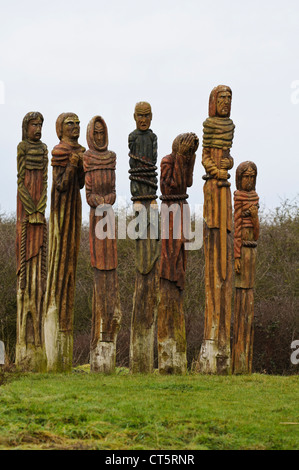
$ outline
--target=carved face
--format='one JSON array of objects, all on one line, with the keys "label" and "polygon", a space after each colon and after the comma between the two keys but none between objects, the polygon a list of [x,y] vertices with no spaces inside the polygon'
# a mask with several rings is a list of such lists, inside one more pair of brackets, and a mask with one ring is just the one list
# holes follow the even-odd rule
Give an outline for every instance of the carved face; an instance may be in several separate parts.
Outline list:
[{"label": "carved face", "polygon": [[38,119],[33,119],[28,122],[27,133],[27,138],[32,141],[39,141],[41,137],[42,124],[43,124],[41,119],[37,118]]},{"label": "carved face", "polygon": [[152,114],[150,106],[146,103],[142,103],[138,105],[137,105],[135,109],[134,118],[136,122],[137,128],[138,130],[145,131],[149,129],[151,122],[152,118]]},{"label": "carved face", "polygon": [[241,190],[246,191],[253,191],[255,188],[256,173],[255,172],[250,166],[242,175],[241,182]]},{"label": "carved face", "polygon": [[99,147],[103,147],[105,144],[105,130],[103,125],[98,121],[96,121],[94,128],[94,140],[95,144]]},{"label": "carved face", "polygon": [[65,138],[72,140],[76,140],[79,138],[80,132],[80,122],[77,116],[73,115],[65,119],[63,123],[62,133]]},{"label": "carved face", "polygon": [[228,117],[230,114],[232,97],[230,92],[228,91],[222,91],[218,93],[217,98],[217,116],[222,117]]}]

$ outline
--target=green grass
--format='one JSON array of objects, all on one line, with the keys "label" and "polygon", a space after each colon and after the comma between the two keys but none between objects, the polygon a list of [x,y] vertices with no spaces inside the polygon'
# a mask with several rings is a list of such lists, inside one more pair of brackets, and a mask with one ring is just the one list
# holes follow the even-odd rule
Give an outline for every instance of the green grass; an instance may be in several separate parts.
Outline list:
[{"label": "green grass", "polygon": [[131,376],[123,370],[112,376],[85,373],[84,368],[75,373],[62,375],[46,374],[29,374],[21,375],[0,387],[0,449],[94,449],[117,450],[145,450],[252,449],[299,449],[299,376],[284,377],[260,375],[227,377],[192,375],[184,376]]}]

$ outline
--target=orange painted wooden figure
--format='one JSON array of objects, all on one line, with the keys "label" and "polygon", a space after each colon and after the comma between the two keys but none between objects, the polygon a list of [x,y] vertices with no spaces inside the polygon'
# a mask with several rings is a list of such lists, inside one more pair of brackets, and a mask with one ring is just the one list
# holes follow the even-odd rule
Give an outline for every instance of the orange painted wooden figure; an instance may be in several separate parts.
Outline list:
[{"label": "orange painted wooden figure", "polygon": [[56,130],[60,143],[53,148],[51,162],[53,169],[53,178],[51,196],[51,206],[49,224],[49,254],[48,273],[45,306],[45,342],[46,346],[48,370],[57,372],[70,371],[72,367],[73,345],[73,321],[76,272],[81,233],[81,216],[82,207],[80,191],[84,185],[83,156],[85,149],[77,142],[80,135],[80,122],[78,116],[73,113],[63,113],[56,120]]},{"label": "orange painted wooden figure", "polygon": [[158,311],[158,353],[159,373],[164,374],[184,374],[187,369],[185,321],[183,309],[183,297],[187,259],[184,246],[190,223],[187,188],[192,186],[193,180],[193,171],[196,157],[195,153],[198,147],[198,138],[194,133],[180,134],[173,142],[172,153],[161,160],[161,168],[160,184],[162,193],[161,222],[162,240],[160,270],[160,299]]},{"label": "orange painted wooden figure", "polygon": [[116,154],[108,148],[108,130],[104,118],[96,116],[88,123],[87,134],[87,141],[89,148],[84,154],[83,159],[84,163],[86,198],[90,208],[90,229],[89,236],[90,244],[91,264],[94,270],[94,282],[92,316],[92,332],[90,357],[91,371],[110,373],[115,370],[117,332],[120,326],[121,316],[117,270],[117,243],[115,231],[115,216],[112,207],[116,199],[115,179],[116,159]]},{"label": "orange painted wooden figure", "polygon": [[206,171],[204,189],[204,241],[205,263],[205,321],[204,336],[199,359],[199,367],[201,372],[206,373],[227,374],[230,370],[230,330],[231,314],[233,245],[231,236],[232,226],[232,207],[230,185],[228,180],[230,176],[228,172],[233,166],[233,159],[229,153],[232,146],[235,125],[230,118],[232,92],[229,87],[221,85],[213,89],[210,95],[209,106],[209,116],[203,125],[203,142],[202,163]]},{"label": "orange painted wooden figure", "polygon": [[236,185],[237,189],[234,194],[234,248],[235,270],[235,290],[234,313],[234,328],[232,354],[232,373],[251,373],[252,369],[253,347],[254,328],[253,324],[254,316],[254,295],[255,273],[257,242],[259,235],[259,220],[258,216],[259,198],[255,190],[256,186],[257,168],[253,162],[247,161],[240,164],[236,171]]},{"label": "orange painted wooden figure", "polygon": [[47,229],[45,215],[47,200],[48,154],[47,146],[41,140],[43,121],[43,116],[37,112],[30,112],[24,117],[22,127],[22,142],[18,145],[17,158],[18,181],[17,204],[17,222],[16,227],[17,231],[16,244],[17,266],[17,327],[16,360],[17,365],[31,371],[41,371],[45,369],[45,357],[43,331],[43,305],[46,279],[47,245]]}]

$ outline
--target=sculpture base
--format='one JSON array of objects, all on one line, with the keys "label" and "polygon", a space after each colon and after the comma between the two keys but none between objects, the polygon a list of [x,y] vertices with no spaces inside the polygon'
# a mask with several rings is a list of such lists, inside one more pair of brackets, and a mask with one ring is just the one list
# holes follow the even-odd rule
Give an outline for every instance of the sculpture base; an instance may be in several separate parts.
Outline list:
[{"label": "sculpture base", "polygon": [[41,373],[47,371],[47,363],[45,351],[41,347],[37,347],[32,344],[26,345],[27,344],[21,345],[16,344],[16,366],[23,371],[27,371]]},{"label": "sculpture base", "polygon": [[92,328],[90,354],[90,363],[92,372],[97,372],[112,373],[115,371],[116,354],[116,347],[117,337],[121,321],[121,312],[118,281],[118,277],[116,269],[110,270],[101,270],[94,268],[94,284],[92,314]]},{"label": "sculpture base", "polygon": [[42,269],[43,263],[43,251],[41,248],[38,254],[26,262],[24,285],[23,290],[21,287],[22,281],[20,272],[17,277],[17,329],[16,352],[16,365],[20,370],[35,372],[44,372],[46,369],[46,356],[43,344],[42,324],[43,320],[44,280]]},{"label": "sculpture base", "polygon": [[110,374],[115,372],[116,352],[116,346],[115,342],[106,342],[100,341],[95,348],[90,351],[90,368],[91,372],[94,372]]},{"label": "sculpture base", "polygon": [[[232,281],[233,273],[232,267],[233,253],[233,240],[231,235],[228,231],[224,240],[221,239],[220,229],[214,228],[210,228],[204,222],[204,232],[205,274],[205,317],[204,338],[199,357],[198,364],[199,372],[209,374],[217,374],[224,375],[230,373],[230,341],[231,319]],[[226,254],[226,267],[220,262],[223,260],[223,247]],[[225,276],[222,274],[225,270]]]},{"label": "sculpture base", "polygon": [[215,340],[204,340],[200,351],[198,368],[198,372],[208,374],[226,375],[230,373],[230,350],[221,349]]},{"label": "sculpture base", "polygon": [[236,288],[235,296],[234,315],[234,327],[232,353],[232,373],[237,374],[250,374],[252,370],[253,344],[254,332],[254,296],[253,289],[248,289]]},{"label": "sculpture base", "polygon": [[142,274],[137,271],[136,276],[131,326],[130,351],[130,371],[133,373],[152,373],[154,368],[154,347],[155,329],[157,314],[159,285],[158,268],[159,268],[157,261],[149,274]]},{"label": "sculpture base", "polygon": [[163,375],[172,374],[177,375],[181,375],[186,374],[187,368],[186,351],[179,351],[177,347],[177,342],[173,339],[169,338],[168,340],[160,341],[158,346],[159,360],[159,373]]},{"label": "sculpture base", "polygon": [[56,308],[48,310],[45,320],[45,344],[47,359],[47,368],[48,372],[71,372],[72,368],[73,350],[73,332],[69,331],[59,330],[57,310]]},{"label": "sculpture base", "polygon": [[160,293],[160,299],[158,313],[158,352],[159,374],[185,374],[187,370],[186,343],[185,322],[183,308],[183,293],[174,283],[161,278]]}]

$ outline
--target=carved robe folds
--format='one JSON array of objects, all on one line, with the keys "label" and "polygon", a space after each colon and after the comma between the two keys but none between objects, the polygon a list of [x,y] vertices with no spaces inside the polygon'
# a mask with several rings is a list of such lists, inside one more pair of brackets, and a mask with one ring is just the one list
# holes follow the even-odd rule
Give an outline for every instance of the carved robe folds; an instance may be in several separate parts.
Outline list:
[{"label": "carved robe folds", "polygon": [[46,279],[47,237],[47,228],[44,215],[46,207],[47,195],[48,153],[46,145],[40,141],[32,142],[26,139],[18,145],[17,160],[18,177],[16,241],[17,271],[17,331],[16,364],[29,370],[42,371],[45,367],[45,354],[43,348],[43,332],[42,328],[43,320],[43,303]]},{"label": "carved robe folds", "polygon": [[[164,374],[184,374],[187,369],[185,322],[183,307],[183,296],[187,258],[185,248],[185,237],[189,228],[190,220],[189,207],[186,201],[188,197],[186,193],[188,187],[192,186],[195,157],[195,152],[198,146],[198,140],[195,134],[181,134],[174,140],[172,154],[162,158],[160,182],[162,197],[161,218],[162,238],[160,272],[160,299],[158,313],[158,351],[159,373]],[[185,154],[179,152],[179,145],[182,141],[186,142]]]},{"label": "carved robe folds", "polygon": [[[70,371],[72,366],[73,342],[73,317],[76,271],[81,232],[81,199],[80,190],[84,185],[83,157],[84,147],[78,144],[71,145],[62,141],[52,150],[53,181],[51,195],[51,209],[49,225],[49,261],[45,309],[46,313],[45,322],[45,336],[48,367],[48,371]],[[77,165],[71,163],[70,159],[73,153],[79,155],[80,159]]]},{"label": "carved robe folds", "polygon": [[130,180],[131,198],[134,203],[136,219],[141,213],[145,215],[139,225],[139,235],[136,239],[135,246],[135,258],[136,272],[131,325],[130,348],[130,370],[134,373],[153,373],[154,359],[154,338],[158,301],[159,286],[158,265],[157,261],[160,253],[159,236],[158,207],[155,201],[157,197],[156,193],[157,189],[157,137],[149,127],[152,117],[150,104],[144,102],[136,104],[134,117],[138,127],[129,135],[128,142],[129,150]]},{"label": "carved robe folds", "polygon": [[[221,162],[223,158],[223,149],[203,149],[203,157],[202,162],[207,172],[208,177],[204,186],[204,227],[203,231],[205,260],[205,314],[204,345],[201,352],[202,365],[201,370],[209,372],[220,373],[229,370],[230,360],[230,332],[232,289],[232,274],[233,242],[231,234],[232,226],[232,209],[230,185],[227,181],[213,178],[213,173],[220,169]],[[228,155],[227,169],[233,167],[233,159]],[[210,162],[214,162],[213,167]]]},{"label": "carved robe folds", "polygon": [[[232,360],[232,372],[236,374],[246,374],[251,373],[252,369],[254,331],[254,295],[255,273],[257,242],[259,235],[259,221],[257,213],[259,205],[259,198],[253,187],[255,188],[255,182],[257,171],[255,164],[251,162],[246,162],[238,166],[237,173],[237,187],[241,188],[234,192],[234,217],[235,223],[234,242],[235,274],[234,326],[233,333]],[[243,190],[241,186],[242,174],[246,176],[246,168],[250,168],[254,179],[251,190]]]},{"label": "carved robe folds", "polygon": [[[116,352],[116,342],[121,320],[121,314],[117,270],[117,244],[115,230],[115,218],[111,207],[114,203],[116,198],[115,183],[116,156],[114,152],[108,150],[108,133],[106,123],[99,115],[90,121],[87,131],[87,141],[90,149],[84,154],[84,162],[86,197],[88,203],[90,207],[90,244],[91,264],[94,269],[94,282],[92,316],[92,331],[90,359],[91,371],[111,373],[115,370]],[[94,134],[97,122],[103,135],[102,142],[97,143]],[[101,214],[97,213],[97,209],[102,210]]]},{"label": "carved robe folds", "polygon": [[231,195],[228,170],[233,167],[233,160],[230,154],[234,133],[235,126],[230,118],[231,99],[232,95],[230,87],[220,85],[211,91],[209,103],[209,116],[203,124],[203,142],[202,163],[206,171],[204,189],[204,230],[205,276],[205,318],[204,337],[199,358],[199,367],[201,372],[223,374],[230,373],[230,331],[231,315],[233,243],[231,235],[232,225],[232,210]]}]

